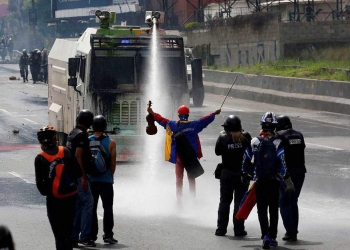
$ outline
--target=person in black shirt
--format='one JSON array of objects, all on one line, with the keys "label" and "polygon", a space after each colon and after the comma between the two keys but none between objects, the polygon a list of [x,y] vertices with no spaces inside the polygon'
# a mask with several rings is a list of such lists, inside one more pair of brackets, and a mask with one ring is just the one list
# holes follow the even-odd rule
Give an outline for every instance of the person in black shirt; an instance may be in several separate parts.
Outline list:
[{"label": "person in black shirt", "polygon": [[80,111],[76,119],[76,126],[69,134],[67,140],[67,146],[71,151],[74,158],[74,165],[80,170],[77,172],[78,182],[78,194],[76,212],[72,236],[72,239],[74,246],[78,246],[78,242],[85,246],[96,246],[95,242],[90,239],[93,207],[94,203],[88,179],[88,175],[90,170],[91,158],[91,152],[90,150],[87,129],[91,127],[94,117],[91,111],[85,109]]},{"label": "person in black shirt", "polygon": [[284,226],[286,230],[286,233],[282,239],[286,241],[297,241],[299,216],[298,205],[298,200],[305,178],[306,169],[305,164],[305,141],[302,133],[293,129],[292,124],[288,116],[278,116],[277,119],[278,124],[276,129],[278,138],[280,138],[284,144],[285,161],[289,174],[294,185],[295,192],[288,192],[283,184],[280,188],[280,211]]},{"label": "person in black shirt", "polygon": [[29,57],[26,50],[24,48],[22,51],[22,54],[19,60],[19,65],[21,73],[21,75],[23,78],[23,82],[27,81],[28,83],[28,69],[29,61]]},{"label": "person in black shirt", "polygon": [[40,53],[39,49],[35,49],[32,56],[31,61],[31,71],[33,80],[33,84],[35,84],[38,80],[39,82],[39,77],[41,61],[41,51]]},{"label": "person in black shirt", "polygon": [[42,54],[41,63],[41,67],[43,74],[43,79],[44,83],[47,83],[48,77],[48,53],[46,49],[43,49]]},{"label": "person in black shirt", "polygon": [[249,179],[245,178],[242,178],[242,165],[244,152],[248,149],[250,142],[246,139],[242,133],[241,120],[236,116],[230,115],[222,126],[224,127],[224,131],[221,132],[216,142],[215,151],[216,155],[221,155],[223,167],[220,177],[220,202],[218,212],[217,228],[215,234],[216,236],[226,236],[229,219],[230,205],[233,199],[233,192],[234,194],[234,205],[233,218],[234,232],[235,236],[247,236],[244,225],[244,220],[237,220],[235,216],[239,210],[239,206],[244,195],[247,192],[249,184]]},{"label": "person in black shirt", "polygon": [[[76,196],[75,194],[71,196],[63,198],[57,198],[53,195],[52,188],[50,185],[49,175],[51,163],[42,155],[40,154],[35,157],[35,169],[36,185],[40,193],[46,197],[47,215],[55,238],[56,248],[58,250],[69,250],[73,249],[71,240],[71,236],[75,214],[76,200]],[[53,156],[57,154],[59,150],[57,143],[56,130],[50,126],[41,128],[37,133],[39,143],[40,142],[42,151],[47,154]],[[64,162],[71,163],[71,156],[70,151],[66,148],[64,148]]]}]

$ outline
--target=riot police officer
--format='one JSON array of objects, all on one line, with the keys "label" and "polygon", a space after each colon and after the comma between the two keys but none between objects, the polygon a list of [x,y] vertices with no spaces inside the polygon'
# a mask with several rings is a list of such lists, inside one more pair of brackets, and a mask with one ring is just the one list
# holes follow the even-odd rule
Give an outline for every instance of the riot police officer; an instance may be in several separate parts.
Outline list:
[{"label": "riot police officer", "polygon": [[220,236],[224,236],[227,232],[227,228],[229,220],[230,209],[230,205],[233,199],[233,192],[234,194],[234,201],[233,218],[234,232],[235,236],[247,236],[244,225],[244,220],[237,220],[235,216],[239,210],[239,206],[244,195],[248,191],[249,181],[242,181],[242,164],[244,153],[249,147],[250,143],[244,136],[241,131],[242,131],[241,121],[239,117],[233,115],[229,115],[223,125],[224,129],[220,134],[217,140],[215,150],[216,155],[221,155],[222,159],[222,168],[220,178],[220,202],[218,210],[218,214],[217,227],[215,235]]},{"label": "riot police officer", "polygon": [[19,61],[19,64],[21,75],[23,78],[23,82],[27,81],[28,83],[28,69],[29,61],[29,57],[25,48],[24,50],[23,48],[22,53],[22,54]]},{"label": "riot police officer", "polygon": [[299,217],[298,206],[298,199],[304,182],[306,170],[305,163],[305,141],[302,133],[293,129],[292,124],[288,116],[277,116],[277,128],[276,126],[277,135],[283,142],[284,146],[285,162],[291,179],[294,184],[295,192],[287,192],[284,186],[281,184],[280,193],[280,211],[284,226],[286,230],[286,233],[282,239],[286,241],[296,241],[297,239]]}]

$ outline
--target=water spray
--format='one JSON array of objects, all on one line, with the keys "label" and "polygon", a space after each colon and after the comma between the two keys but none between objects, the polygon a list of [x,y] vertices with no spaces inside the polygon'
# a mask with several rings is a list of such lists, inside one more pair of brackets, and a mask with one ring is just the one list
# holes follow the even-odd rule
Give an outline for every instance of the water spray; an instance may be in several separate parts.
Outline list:
[{"label": "water spray", "polygon": [[146,16],[145,21],[151,28],[154,24],[155,25],[158,27],[160,23],[164,23],[164,13],[159,11],[146,11]]}]

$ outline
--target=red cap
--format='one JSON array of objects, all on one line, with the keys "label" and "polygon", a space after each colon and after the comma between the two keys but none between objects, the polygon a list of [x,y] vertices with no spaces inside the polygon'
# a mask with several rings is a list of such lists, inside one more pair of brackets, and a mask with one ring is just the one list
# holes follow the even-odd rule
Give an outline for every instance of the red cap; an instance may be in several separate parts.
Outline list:
[{"label": "red cap", "polygon": [[181,115],[186,115],[190,113],[189,110],[189,108],[187,106],[183,105],[179,107],[178,110],[178,114]]}]

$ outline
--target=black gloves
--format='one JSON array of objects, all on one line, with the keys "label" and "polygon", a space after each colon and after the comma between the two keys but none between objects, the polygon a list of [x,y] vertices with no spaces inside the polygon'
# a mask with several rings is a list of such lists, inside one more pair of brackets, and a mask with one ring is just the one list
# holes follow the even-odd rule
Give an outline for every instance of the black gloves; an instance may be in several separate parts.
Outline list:
[{"label": "black gloves", "polygon": [[286,187],[285,191],[289,193],[295,192],[295,190],[294,183],[292,181],[290,175],[288,178],[284,179],[284,184],[285,182]]},{"label": "black gloves", "polygon": [[248,175],[250,174],[244,173],[243,173],[241,177],[241,180],[244,185],[249,185],[251,180],[253,180],[252,176]]}]

